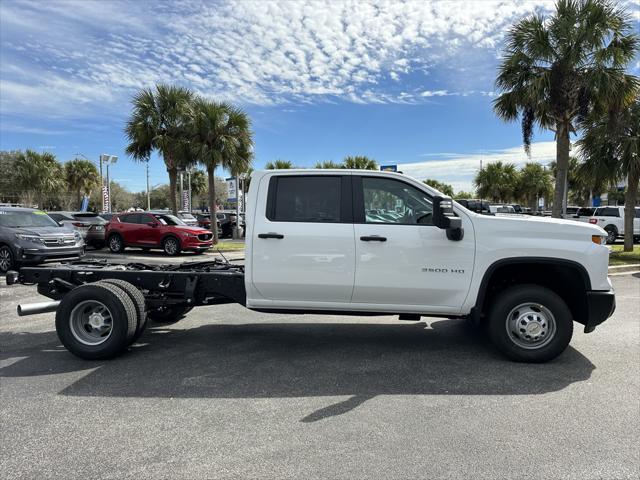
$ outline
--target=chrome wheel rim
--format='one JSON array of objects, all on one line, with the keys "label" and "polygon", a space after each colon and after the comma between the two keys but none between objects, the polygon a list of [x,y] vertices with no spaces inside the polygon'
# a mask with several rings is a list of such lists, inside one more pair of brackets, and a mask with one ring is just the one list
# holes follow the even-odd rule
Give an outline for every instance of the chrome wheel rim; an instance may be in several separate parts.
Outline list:
[{"label": "chrome wheel rim", "polygon": [[525,349],[538,349],[543,347],[552,341],[556,333],[556,323],[555,318],[549,309],[537,303],[524,303],[512,309],[506,319],[506,329],[510,339],[514,343],[518,346]]},{"label": "chrome wheel rim", "polygon": [[175,254],[177,250],[177,243],[175,240],[171,239],[167,239],[165,242],[165,252],[171,255]]},{"label": "chrome wheel rim", "polygon": [[115,236],[111,238],[109,242],[110,248],[114,251],[119,251],[120,249],[121,243],[118,237],[116,236]]},{"label": "chrome wheel rim", "polygon": [[112,334],[113,321],[111,313],[107,307],[101,302],[94,300],[85,300],[74,307],[70,315],[69,320],[70,330],[76,340],[85,345],[92,346],[96,346],[105,342]]},{"label": "chrome wheel rim", "polygon": [[11,255],[9,251],[5,248],[5,249],[0,250],[0,270],[3,271],[8,271],[11,266]]}]

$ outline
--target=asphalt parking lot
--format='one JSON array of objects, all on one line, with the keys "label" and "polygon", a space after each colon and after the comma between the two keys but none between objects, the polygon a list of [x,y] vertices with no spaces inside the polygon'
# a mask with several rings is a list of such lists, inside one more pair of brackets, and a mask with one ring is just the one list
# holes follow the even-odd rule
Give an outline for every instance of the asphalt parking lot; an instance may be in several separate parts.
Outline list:
[{"label": "asphalt parking lot", "polygon": [[418,322],[402,322],[393,317],[354,317],[270,315],[248,311],[237,305],[197,308],[174,326],[151,328],[127,354],[111,361],[91,362],[76,359],[62,348],[53,329],[53,313],[21,318],[15,314],[16,303],[45,300],[32,287],[0,285],[0,478],[328,478],[528,478],[622,479],[640,476],[640,276],[627,275],[614,277],[618,306],[615,315],[593,333],[585,336],[577,327],[571,347],[555,361],[542,365],[515,364],[504,359],[462,321],[434,319]]}]

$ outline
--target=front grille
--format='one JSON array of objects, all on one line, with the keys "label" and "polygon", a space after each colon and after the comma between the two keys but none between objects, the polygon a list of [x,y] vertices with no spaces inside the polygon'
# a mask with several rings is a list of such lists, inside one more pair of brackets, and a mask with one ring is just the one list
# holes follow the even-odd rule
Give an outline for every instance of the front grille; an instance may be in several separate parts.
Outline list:
[{"label": "front grille", "polygon": [[75,245],[76,241],[74,236],[65,235],[63,236],[42,236],[45,246],[52,247],[59,247],[64,246]]},{"label": "front grille", "polygon": [[198,235],[198,239],[202,241],[206,241],[211,239],[213,235],[210,233],[203,233],[205,234],[200,234]]}]

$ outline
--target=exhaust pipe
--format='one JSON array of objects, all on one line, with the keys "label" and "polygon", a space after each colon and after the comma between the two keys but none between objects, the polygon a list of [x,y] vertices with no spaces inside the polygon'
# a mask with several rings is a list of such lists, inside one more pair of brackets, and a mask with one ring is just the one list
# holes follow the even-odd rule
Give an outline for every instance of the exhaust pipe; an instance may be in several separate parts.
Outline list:
[{"label": "exhaust pipe", "polygon": [[60,305],[60,301],[55,301],[51,302],[43,302],[20,305],[17,306],[17,312],[19,316],[24,316],[44,313],[55,312],[59,305]]}]

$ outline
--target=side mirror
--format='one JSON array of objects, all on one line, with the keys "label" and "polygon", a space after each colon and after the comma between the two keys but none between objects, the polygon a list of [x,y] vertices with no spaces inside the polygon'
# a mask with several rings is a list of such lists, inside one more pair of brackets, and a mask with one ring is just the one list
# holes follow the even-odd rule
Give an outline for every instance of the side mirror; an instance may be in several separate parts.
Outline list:
[{"label": "side mirror", "polygon": [[147,225],[151,227],[157,227],[157,223],[155,222],[147,222]]},{"label": "side mirror", "polygon": [[456,216],[453,210],[453,202],[450,196],[436,196],[433,200],[433,225],[441,229],[445,229],[447,232],[447,237],[448,239],[457,241],[462,239],[464,234],[462,227],[462,219]]}]

